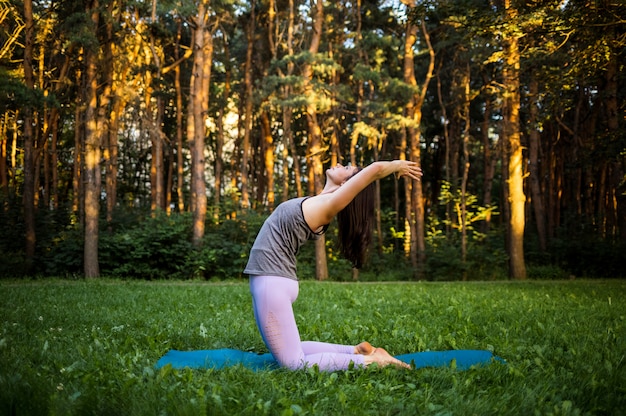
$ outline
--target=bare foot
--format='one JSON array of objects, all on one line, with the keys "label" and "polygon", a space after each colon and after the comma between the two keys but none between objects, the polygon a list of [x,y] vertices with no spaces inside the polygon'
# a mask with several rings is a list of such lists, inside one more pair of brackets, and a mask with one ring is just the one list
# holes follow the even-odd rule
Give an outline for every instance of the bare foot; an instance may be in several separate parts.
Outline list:
[{"label": "bare foot", "polygon": [[355,353],[358,354],[367,355],[371,355],[376,349],[369,342],[365,341],[355,346]]},{"label": "bare foot", "polygon": [[378,366],[383,367],[389,365],[393,365],[399,368],[403,368],[410,369],[410,365],[403,362],[390,355],[385,349],[381,348],[375,348],[373,352],[365,357],[365,362],[366,366],[376,362]]}]

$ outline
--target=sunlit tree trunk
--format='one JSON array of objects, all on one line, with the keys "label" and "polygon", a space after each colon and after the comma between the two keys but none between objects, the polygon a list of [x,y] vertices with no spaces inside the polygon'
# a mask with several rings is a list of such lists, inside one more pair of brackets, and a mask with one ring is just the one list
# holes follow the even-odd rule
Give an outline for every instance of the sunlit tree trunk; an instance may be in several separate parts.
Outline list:
[{"label": "sunlit tree trunk", "polygon": [[267,190],[266,192],[267,196],[267,207],[271,210],[273,210],[275,202],[274,183],[274,154],[275,148],[270,125],[270,117],[266,110],[261,113],[261,126],[262,136],[264,143],[264,161],[265,179]]},{"label": "sunlit tree trunk", "polygon": [[[421,280],[424,276],[424,269],[426,257],[424,203],[422,193],[422,181],[414,181],[410,184],[408,180],[405,182],[407,198],[411,203],[410,210],[407,206],[407,226],[405,232],[411,236],[411,245],[410,256],[416,278]],[[433,75],[435,58],[435,53],[423,18],[420,23],[423,36],[429,52],[429,61],[427,73],[423,83],[419,88],[419,92],[414,95],[406,107],[407,117],[413,122],[407,130],[409,147],[409,160],[421,165],[420,144],[420,127],[422,115],[422,106],[425,100],[428,87]],[[419,27],[409,22],[406,29],[404,48],[404,79],[407,84],[417,87],[414,66],[414,57],[413,46],[417,39]],[[411,2],[408,7],[415,7]]]},{"label": "sunlit tree trunk", "polygon": [[191,185],[193,222],[193,229],[192,242],[194,246],[199,246],[204,236],[207,205],[207,201],[205,177],[205,122],[208,112],[209,95],[208,83],[210,76],[210,68],[213,51],[212,36],[208,29],[208,19],[209,15],[208,2],[204,1],[198,5],[198,11],[193,21],[193,65],[190,88],[190,107],[188,123],[188,138],[190,142],[192,169]]},{"label": "sunlit tree trunk", "polygon": [[[292,169],[296,190],[296,194],[299,198],[305,194],[302,188],[301,169],[300,161],[294,139],[292,127],[293,108],[289,105],[284,105],[282,113],[284,156],[283,178],[284,176],[283,200],[288,199],[289,195],[288,187],[289,179],[289,168],[286,155],[291,152],[293,163]],[[293,43],[294,25],[295,14],[294,0],[289,0],[289,9],[286,44],[288,57],[294,55]],[[282,89],[282,94],[284,99],[288,98],[292,92],[292,87],[287,83]],[[286,76],[289,77],[294,74],[295,66],[291,59],[287,64],[287,72]]]},{"label": "sunlit tree trunk", "polygon": [[[415,246],[415,234],[416,234],[414,214],[412,204],[412,187],[415,185],[410,181],[406,179],[404,183],[405,203],[405,236],[404,251],[409,257],[414,270],[418,269],[417,253]],[[414,72],[414,61],[413,46],[417,39],[417,34],[418,28],[412,22],[408,22],[406,28],[404,47],[404,81],[411,85],[417,85]],[[409,155],[408,160],[411,160],[410,151],[410,147],[413,143],[413,137],[416,133],[414,127],[405,129],[401,146],[402,152],[400,159],[406,159],[405,152]],[[412,119],[414,115],[414,100],[411,98],[405,109],[405,117]]]},{"label": "sunlit tree trunk", "polygon": [[[316,194],[322,191],[323,185],[322,140],[322,132],[317,117],[317,104],[313,87],[313,69],[311,61],[303,65],[302,73],[303,77],[303,90],[304,96],[308,99],[306,107],[306,115],[308,130],[308,163],[310,183],[310,187],[309,191]],[[314,8],[313,15],[313,23],[309,53],[313,56],[318,53],[322,32],[324,12],[323,11],[323,0],[317,0],[312,4]],[[326,280],[328,276],[327,260],[326,256],[325,239],[323,235],[315,241],[316,265],[316,276],[317,280]]]},{"label": "sunlit tree trunk", "polygon": [[[341,160],[340,137],[341,133],[340,118],[340,109],[334,104],[331,111],[332,115],[327,122],[331,125],[331,130],[329,139],[330,157],[330,165],[335,166]],[[332,98],[333,102],[338,102],[336,90],[339,86],[340,82],[338,71],[333,68],[330,72],[330,78],[332,86],[331,89]],[[329,59],[334,60],[333,44],[329,44]],[[357,115],[357,121],[361,120]],[[353,165],[357,165],[356,161]]]},{"label": "sunlit tree trunk", "polygon": [[[519,112],[520,106],[520,54],[517,34],[508,33],[504,39],[503,46],[504,52],[503,83],[505,87],[503,102],[503,113],[504,137],[508,145],[508,201],[510,206],[509,237],[510,276],[514,279],[526,279],[526,272],[523,243],[524,239],[525,213],[525,205],[523,161],[522,149],[520,137]],[[505,0],[505,11],[507,20],[513,23],[517,17],[517,10],[510,4],[510,0]]]},{"label": "sunlit tree trunk", "polygon": [[[361,0],[357,0],[355,11],[354,11],[356,23],[355,35],[354,36],[359,59],[363,64],[368,64],[367,55],[363,49],[362,38],[362,4]],[[365,92],[364,80],[360,79],[357,81],[356,92],[356,107],[355,122],[358,123],[362,121],[363,115],[363,104]],[[356,158],[356,148],[358,141],[359,134],[353,134],[350,145],[350,161],[353,166],[358,165]]]}]

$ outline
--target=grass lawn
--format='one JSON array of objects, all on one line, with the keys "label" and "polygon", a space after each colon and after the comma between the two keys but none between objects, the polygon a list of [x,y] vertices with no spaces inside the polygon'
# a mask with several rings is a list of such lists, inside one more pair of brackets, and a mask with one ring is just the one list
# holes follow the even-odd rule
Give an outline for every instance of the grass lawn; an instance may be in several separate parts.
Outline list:
[{"label": "grass lawn", "polygon": [[447,368],[411,370],[369,368],[324,374],[314,369],[292,372],[281,369],[255,372],[239,366],[220,370],[154,370],[155,363],[167,350],[230,348],[266,352],[253,320],[247,283],[84,281],[0,281],[0,415],[109,415],[229,415],[233,414],[400,415],[548,415],[626,415],[626,280],[603,281],[452,283],[331,283],[303,282],[295,309],[303,339],[350,343],[367,340],[396,354],[427,350],[488,349],[508,361],[463,371]]}]

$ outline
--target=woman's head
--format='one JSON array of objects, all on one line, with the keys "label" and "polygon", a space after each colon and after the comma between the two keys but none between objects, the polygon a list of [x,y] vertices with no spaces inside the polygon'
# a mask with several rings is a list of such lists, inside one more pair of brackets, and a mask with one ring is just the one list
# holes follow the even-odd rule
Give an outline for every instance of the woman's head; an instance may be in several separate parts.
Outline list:
[{"label": "woman's head", "polygon": [[[374,182],[364,189],[341,211],[337,215],[340,250],[343,256],[349,260],[355,268],[362,268],[372,236],[372,228],[374,217],[374,209],[375,187]],[[362,169],[358,168],[347,180],[357,174]]]},{"label": "woman's head", "polygon": [[333,185],[340,186],[346,181],[357,173],[361,169],[354,166],[349,165],[344,166],[338,163],[334,166],[326,170],[326,175],[327,181],[332,183]]}]

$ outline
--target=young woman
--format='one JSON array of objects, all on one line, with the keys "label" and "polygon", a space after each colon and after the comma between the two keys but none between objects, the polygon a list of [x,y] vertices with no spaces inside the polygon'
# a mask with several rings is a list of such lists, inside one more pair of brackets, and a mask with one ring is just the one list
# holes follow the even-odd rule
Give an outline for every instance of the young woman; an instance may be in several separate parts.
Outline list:
[{"label": "young woman", "polygon": [[306,341],[301,341],[292,306],[298,295],[299,288],[296,270],[296,255],[300,247],[305,241],[319,238],[334,216],[338,217],[339,235],[342,253],[358,268],[362,265],[371,236],[371,226],[373,214],[373,182],[394,173],[398,176],[418,180],[422,177],[421,169],[413,162],[397,160],[386,162],[376,162],[362,169],[338,165],[326,171],[326,183],[322,192],[316,196],[292,199],[281,203],[264,223],[253,245],[244,273],[250,276],[250,285],[256,322],[265,343],[279,364],[290,369],[297,369],[318,365],[321,370],[330,371],[347,369],[351,363],[364,366],[375,363],[381,366],[390,365],[410,367],[393,357],[382,348],[374,348],[367,342],[352,346]]}]

